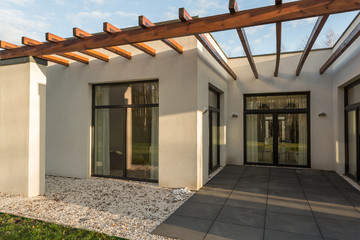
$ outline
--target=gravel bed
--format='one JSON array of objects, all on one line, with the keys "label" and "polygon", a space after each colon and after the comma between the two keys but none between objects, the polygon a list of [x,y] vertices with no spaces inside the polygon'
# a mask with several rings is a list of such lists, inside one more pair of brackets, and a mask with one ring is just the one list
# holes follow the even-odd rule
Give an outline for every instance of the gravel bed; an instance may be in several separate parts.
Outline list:
[{"label": "gravel bed", "polygon": [[170,215],[194,193],[184,189],[169,189],[157,187],[157,184],[113,179],[96,178],[84,179],[68,178],[62,177],[46,176],[46,192],[44,196],[29,198],[8,194],[0,193],[0,212],[8,213],[55,223],[67,226],[101,232],[112,236],[116,236],[131,239],[168,239],[163,237],[150,234],[150,232]]}]

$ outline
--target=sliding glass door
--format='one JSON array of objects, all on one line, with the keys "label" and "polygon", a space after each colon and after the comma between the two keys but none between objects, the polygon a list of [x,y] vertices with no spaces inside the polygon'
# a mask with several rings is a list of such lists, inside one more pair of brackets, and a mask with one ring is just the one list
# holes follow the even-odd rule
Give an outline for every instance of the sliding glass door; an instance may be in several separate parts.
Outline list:
[{"label": "sliding glass door", "polygon": [[345,128],[346,144],[346,166],[345,164],[346,173],[348,176],[358,181],[360,180],[360,80],[356,82],[345,88],[345,122],[346,130]]},{"label": "sliding glass door", "polygon": [[245,95],[244,103],[245,105],[245,122],[244,126],[245,138],[245,163],[252,164],[295,166],[310,167],[309,148],[309,93],[297,93],[295,94],[285,94],[279,95],[273,94],[257,95]]},{"label": "sliding glass door", "polygon": [[159,115],[158,110],[158,83],[153,81],[149,82],[128,83],[122,84],[96,85],[93,89],[93,117],[94,139],[92,170],[92,175],[97,176],[104,176],[145,180],[158,180],[158,119]]}]

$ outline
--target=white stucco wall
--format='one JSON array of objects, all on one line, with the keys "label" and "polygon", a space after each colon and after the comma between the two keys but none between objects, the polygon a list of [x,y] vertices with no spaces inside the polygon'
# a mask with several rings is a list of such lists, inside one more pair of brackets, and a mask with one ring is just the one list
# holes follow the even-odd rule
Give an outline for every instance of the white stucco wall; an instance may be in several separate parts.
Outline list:
[{"label": "white stucco wall", "polygon": [[45,92],[46,79],[45,66],[36,64],[35,62],[27,62],[25,63],[0,66],[0,166],[0,192],[19,194],[30,197],[42,194],[45,190],[44,156],[45,150],[45,110]]},{"label": "white stucco wall", "polygon": [[30,84],[29,89],[30,93],[29,98],[29,132],[28,173],[28,196],[33,196],[42,195],[45,191],[45,150],[46,104],[46,66],[30,62]]},{"label": "white stucco wall", "polygon": [[159,79],[159,185],[165,187],[186,187],[193,189],[199,189],[198,170],[198,143],[197,120],[198,116],[197,95],[197,61],[196,40],[193,36],[175,39],[184,47],[184,54],[179,54],[160,41],[146,43],[157,50],[157,57],[152,57],[126,45],[133,54],[132,61],[119,57],[111,58],[109,64],[98,60],[91,61],[89,65],[78,63],[73,63],[68,68],[56,65],[48,67],[47,107],[46,152],[46,174],[85,178],[90,177],[91,141],[91,84],[101,83],[122,82]]},{"label": "white stucco wall", "polygon": [[[296,77],[295,72],[302,53],[290,53],[281,55],[280,67],[278,77],[274,77],[275,61],[275,55],[253,57],[260,77],[256,80],[246,58],[235,58],[229,59],[229,64],[238,76],[238,81],[229,81],[228,88],[228,119],[227,134],[228,164],[243,164],[244,154],[244,149],[243,94],[256,93],[265,93],[288,92],[310,91],[310,116],[311,146],[311,167],[315,169],[335,170],[335,149],[329,148],[333,143],[334,139],[333,132],[328,130],[333,128],[333,120],[334,116],[332,102],[332,94],[333,96],[331,74],[326,73],[321,75],[317,72],[321,66],[331,54],[331,50],[321,50],[310,53],[299,77]],[[322,117],[318,116],[318,112],[325,112],[328,116]],[[233,113],[239,114],[239,118],[230,118]]]},{"label": "white stucco wall", "polygon": [[[344,97],[344,87],[357,80],[360,79],[360,38],[358,38],[334,63],[332,67],[327,70],[328,74],[333,74],[333,93],[334,123],[334,147],[336,150],[336,171],[342,174],[345,172],[345,140]],[[346,38],[360,21],[360,15],[357,18],[334,47],[333,52],[337,49]]]},{"label": "white stucco wall", "polygon": [[[228,74],[218,63],[202,45],[199,41],[198,44],[198,52],[197,66],[198,88],[197,95],[198,107],[198,134],[199,138],[198,143],[200,141],[198,158],[200,159],[199,163],[203,165],[199,167],[200,172],[198,173],[202,182],[199,184],[203,185],[208,181],[209,177],[209,110],[203,115],[203,110],[209,106],[209,84],[221,91],[220,100],[220,166],[226,166],[226,155],[227,151],[226,146],[226,136],[227,114],[227,85],[231,78]],[[222,56],[225,61],[227,61],[226,57],[222,53],[222,52],[211,36],[207,34],[207,38]]]}]

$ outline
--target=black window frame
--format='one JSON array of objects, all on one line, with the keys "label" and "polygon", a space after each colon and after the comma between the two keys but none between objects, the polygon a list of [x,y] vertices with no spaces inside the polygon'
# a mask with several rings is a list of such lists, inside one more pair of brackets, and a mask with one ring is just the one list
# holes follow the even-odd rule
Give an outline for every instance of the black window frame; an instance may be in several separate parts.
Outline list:
[{"label": "black window frame", "polygon": [[[208,173],[210,174],[220,167],[220,142],[219,144],[220,138],[220,96],[222,92],[212,85],[210,84],[207,91],[215,93],[217,96],[217,108],[212,107],[208,105],[209,113],[209,156],[208,161],[209,159],[209,163],[208,165],[209,169]],[[212,135],[212,112],[217,113],[217,120],[218,124],[217,129],[218,140],[217,149],[217,166],[213,166],[213,157],[212,150],[213,152]]]},{"label": "black window frame", "polygon": [[[360,126],[359,127],[360,116],[359,118],[360,110],[360,102],[348,105],[348,90],[353,87],[360,85],[360,79],[357,79],[357,80],[353,82],[344,88],[345,93],[344,96],[344,116],[345,124],[344,128],[345,134],[345,175],[354,180],[358,182],[360,182],[360,134],[359,130]],[[356,119],[356,134],[357,138],[356,147],[356,160],[357,166],[356,168],[357,172],[357,176],[352,176],[354,175],[349,174],[349,151],[348,130],[348,118],[347,113],[352,111],[355,111]]]},{"label": "black window frame", "polygon": [[[90,161],[91,177],[98,177],[115,179],[119,179],[135,181],[148,182],[158,183],[160,181],[151,179],[135,178],[127,177],[126,161],[125,160],[124,177],[93,174],[94,172],[95,148],[95,109],[103,109],[120,108],[124,109],[125,115],[127,114],[127,108],[136,108],[155,107],[159,107],[159,103],[155,104],[133,104],[111,105],[104,105],[96,106],[95,101],[95,88],[98,86],[107,86],[122,85],[138,83],[146,83],[157,82],[159,85],[159,79],[154,80],[129,81],[124,82],[108,83],[104,83],[92,84],[92,108],[91,131],[91,136],[92,140],[91,149],[91,157]],[[125,146],[125,156],[126,154],[126,148],[127,144],[126,137],[127,132],[125,126],[125,138],[124,142]]]},{"label": "black window frame", "polygon": [[[243,121],[244,129],[243,133],[244,161],[244,165],[254,165],[275,166],[284,167],[307,168],[311,168],[311,128],[310,124],[311,120],[310,101],[310,91],[304,91],[300,92],[283,92],[261,93],[255,93],[243,94],[243,110],[244,108]],[[277,118],[278,114],[288,114],[291,113],[305,113],[307,116],[307,165],[301,165],[279,164],[278,161],[278,156],[277,152],[278,146],[278,142],[273,140],[273,164],[261,163],[247,162],[247,152],[246,139],[247,135],[246,126],[246,116],[249,114],[272,114],[273,118]],[[256,96],[283,96],[285,95],[306,95],[306,108],[292,109],[255,109],[247,110],[246,105],[246,98]],[[274,131],[276,132],[278,129],[278,125],[274,123]]]}]

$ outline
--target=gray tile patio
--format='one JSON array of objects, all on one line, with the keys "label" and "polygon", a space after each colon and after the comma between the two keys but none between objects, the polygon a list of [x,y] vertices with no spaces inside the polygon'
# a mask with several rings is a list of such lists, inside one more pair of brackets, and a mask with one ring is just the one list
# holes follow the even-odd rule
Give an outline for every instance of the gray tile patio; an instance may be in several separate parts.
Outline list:
[{"label": "gray tile patio", "polygon": [[334,172],[311,170],[247,166],[227,166],[212,179],[158,227],[154,230],[153,234],[175,238],[196,240],[197,239],[225,239],[250,240],[254,239],[269,240],[295,240],[306,239],[310,240],[353,239],[360,239],[360,193]]}]

